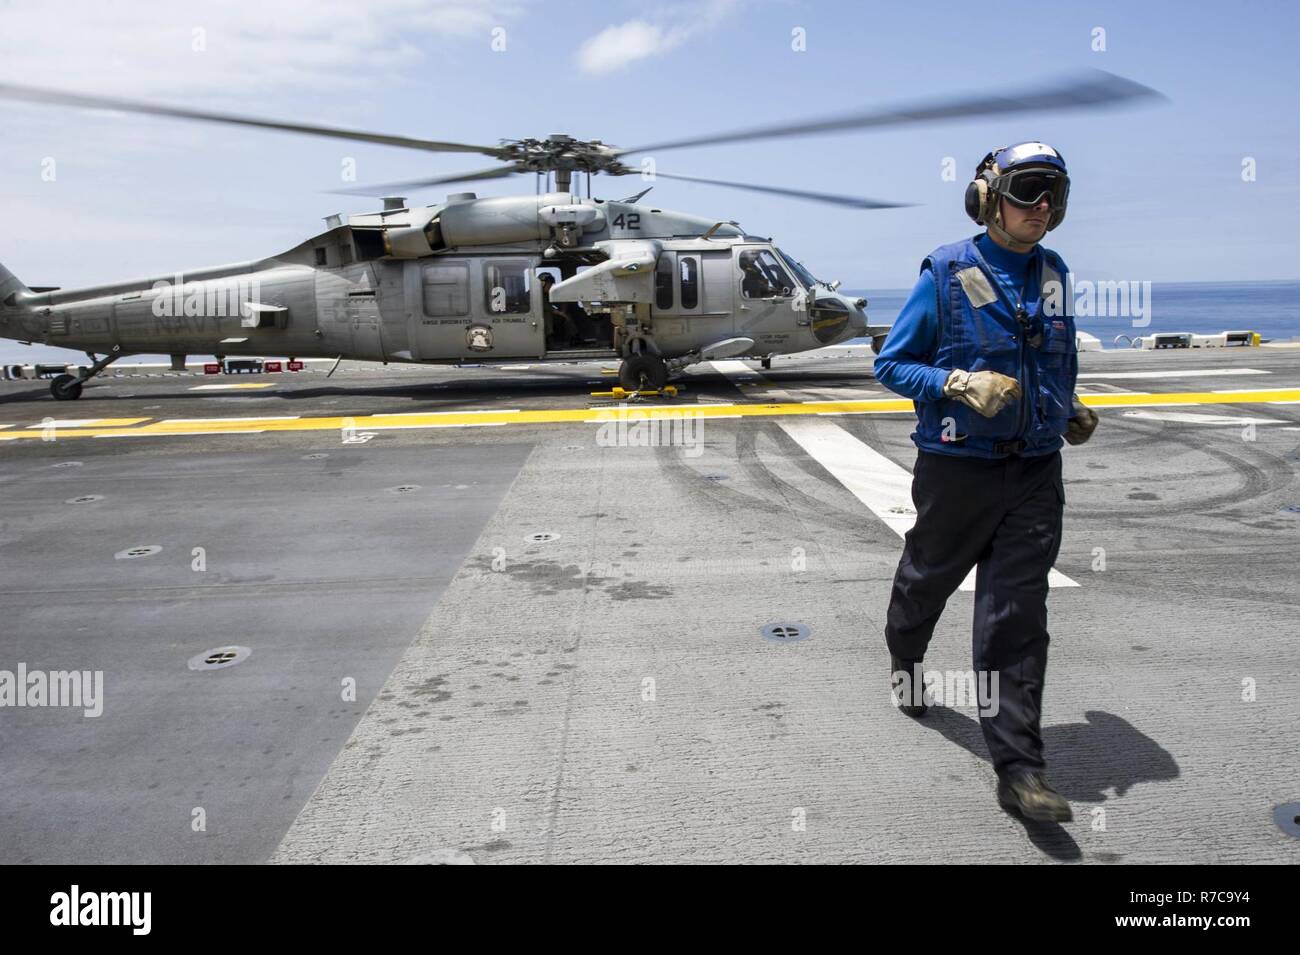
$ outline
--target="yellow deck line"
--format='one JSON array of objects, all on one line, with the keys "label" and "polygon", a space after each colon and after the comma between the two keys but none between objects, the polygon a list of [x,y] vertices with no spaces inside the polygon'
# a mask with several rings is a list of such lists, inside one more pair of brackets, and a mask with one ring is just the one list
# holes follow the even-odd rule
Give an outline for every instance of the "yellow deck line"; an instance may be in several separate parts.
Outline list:
[{"label": "yellow deck line", "polygon": [[[341,431],[346,425],[359,431],[465,426],[576,423],[597,424],[634,413],[641,420],[669,418],[685,415],[702,418],[775,417],[797,415],[878,414],[911,412],[912,401],[898,398],[840,401],[720,404],[692,404],[643,406],[623,404],[605,408],[588,408],[413,413],[295,418],[191,419],[180,421],[161,421],[132,428],[56,428],[56,438],[150,436],[308,431]],[[1149,407],[1165,405],[1288,403],[1300,401],[1300,388],[1221,393],[1215,392],[1093,394],[1080,396],[1085,405],[1096,407]],[[42,438],[41,429],[0,433],[0,441]]]},{"label": "yellow deck line", "polygon": [[1191,404],[1267,403],[1276,402],[1291,402],[1300,399],[1300,388],[1221,392],[1147,393],[1117,393],[1080,395],[1081,399],[1085,405],[1092,407],[1113,407]]}]

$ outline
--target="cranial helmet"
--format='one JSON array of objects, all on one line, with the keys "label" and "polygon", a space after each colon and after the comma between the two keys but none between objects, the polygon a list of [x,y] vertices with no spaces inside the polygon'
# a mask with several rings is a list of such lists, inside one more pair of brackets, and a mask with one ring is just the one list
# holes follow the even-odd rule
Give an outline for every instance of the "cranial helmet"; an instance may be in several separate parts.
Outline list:
[{"label": "cranial helmet", "polygon": [[1069,177],[1064,159],[1056,149],[1042,142],[1031,141],[997,149],[987,154],[978,165],[972,182],[968,185],[965,195],[965,211],[975,222],[1006,235],[1001,222],[999,196],[1022,208],[1029,208],[1037,204],[1046,194],[1051,206],[1046,230],[1054,230],[1065,218],[1069,189]]}]

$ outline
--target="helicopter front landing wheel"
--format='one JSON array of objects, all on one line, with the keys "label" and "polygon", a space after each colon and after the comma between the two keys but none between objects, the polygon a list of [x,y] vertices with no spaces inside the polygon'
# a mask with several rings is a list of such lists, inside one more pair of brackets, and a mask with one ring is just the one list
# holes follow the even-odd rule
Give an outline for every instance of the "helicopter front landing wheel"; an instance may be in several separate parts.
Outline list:
[{"label": "helicopter front landing wheel", "polygon": [[662,390],[668,381],[668,372],[664,361],[657,356],[645,353],[631,355],[621,363],[619,370],[619,384],[626,391],[639,391]]},{"label": "helicopter front landing wheel", "polygon": [[61,401],[78,399],[82,394],[83,383],[78,377],[70,374],[63,374],[56,377],[51,384],[51,391],[54,398]]}]

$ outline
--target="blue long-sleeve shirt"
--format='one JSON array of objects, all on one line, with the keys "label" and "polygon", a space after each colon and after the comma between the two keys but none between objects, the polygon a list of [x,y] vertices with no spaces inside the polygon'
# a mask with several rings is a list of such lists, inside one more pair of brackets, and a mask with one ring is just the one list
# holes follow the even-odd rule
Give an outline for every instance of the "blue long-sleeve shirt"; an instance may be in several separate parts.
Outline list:
[{"label": "blue long-sleeve shirt", "polygon": [[[883,348],[875,360],[874,371],[877,380],[896,393],[913,400],[939,401],[943,396],[943,387],[951,370],[934,367],[939,338],[935,279],[930,270],[924,269],[888,335]],[[978,248],[1002,285],[1013,296],[1025,294],[1024,306],[1032,313],[1039,297],[1039,288],[1025,288],[1033,253],[1014,253],[995,243],[985,233],[975,238]]]}]

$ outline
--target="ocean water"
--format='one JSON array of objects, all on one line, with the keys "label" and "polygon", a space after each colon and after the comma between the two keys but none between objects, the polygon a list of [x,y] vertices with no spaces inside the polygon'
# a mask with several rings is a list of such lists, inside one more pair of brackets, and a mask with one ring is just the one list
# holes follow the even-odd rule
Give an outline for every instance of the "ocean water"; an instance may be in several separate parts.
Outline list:
[{"label": "ocean water", "polygon": [[[1118,335],[1138,336],[1161,332],[1215,333],[1227,330],[1251,330],[1259,333],[1264,340],[1283,341],[1300,337],[1300,281],[1260,282],[1152,283],[1149,299],[1143,294],[1127,304],[1142,306],[1146,317],[1076,317],[1077,328],[1099,337],[1104,347],[1128,347],[1114,342]],[[86,362],[81,352],[38,345],[26,346],[0,338],[0,364],[44,362]],[[869,298],[868,314],[873,324],[893,324],[910,290],[842,289],[847,294]],[[136,356],[135,361],[166,361],[165,356]],[[1144,327],[1134,324],[1140,321],[1149,322]]]},{"label": "ocean water", "polygon": [[[1125,342],[1115,343],[1117,336],[1126,335],[1130,338],[1160,332],[1187,332],[1207,334],[1231,330],[1257,331],[1265,341],[1284,341],[1300,337],[1300,282],[1293,281],[1265,282],[1152,283],[1149,295],[1136,293],[1126,302],[1130,314],[1107,317],[1076,315],[1076,327],[1098,337],[1104,347],[1128,347]],[[841,290],[868,298],[868,315],[873,324],[892,324],[906,300],[909,290],[855,290]],[[1132,315],[1138,305],[1144,314],[1139,318]],[[1097,293],[1094,302],[1105,296]],[[1076,309],[1080,303],[1076,292]]]}]

